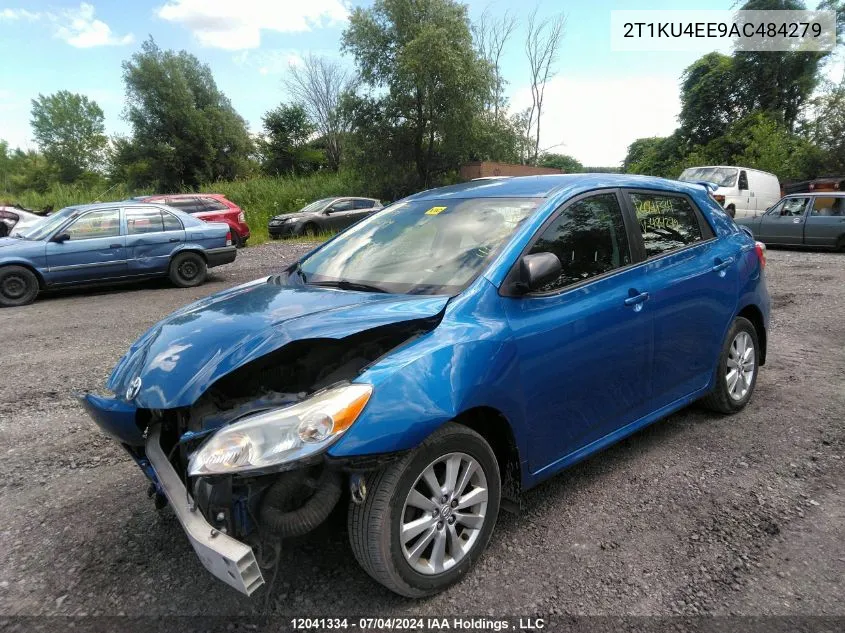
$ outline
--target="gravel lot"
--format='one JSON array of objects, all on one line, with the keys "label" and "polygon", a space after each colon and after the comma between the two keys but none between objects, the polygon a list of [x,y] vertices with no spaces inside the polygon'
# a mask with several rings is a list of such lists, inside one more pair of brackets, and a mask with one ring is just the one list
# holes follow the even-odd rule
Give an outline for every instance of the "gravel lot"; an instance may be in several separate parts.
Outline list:
[{"label": "gravel lot", "polygon": [[[397,597],[370,580],[352,558],[343,524],[328,525],[284,550],[277,586],[265,606],[271,613],[305,615],[556,615],[788,614],[845,615],[845,325],[845,254],[769,251],[768,280],[775,307],[767,365],[762,369],[751,405],[739,415],[723,418],[692,406],[525,494],[520,515],[502,514],[488,552],[465,580],[444,594],[417,603]],[[0,572],[0,615],[232,615],[265,613],[264,592],[249,600],[205,573],[169,510],[157,512],[145,495],[146,483],[140,471],[113,442],[98,433],[71,394],[76,390],[101,388],[113,366],[136,337],[169,312],[201,296],[274,271],[308,249],[308,245],[275,243],[243,250],[234,264],[213,270],[210,282],[196,290],[179,290],[159,281],[99,290],[65,292],[42,298],[31,306],[0,311],[0,509],[0,552],[6,552]]]}]

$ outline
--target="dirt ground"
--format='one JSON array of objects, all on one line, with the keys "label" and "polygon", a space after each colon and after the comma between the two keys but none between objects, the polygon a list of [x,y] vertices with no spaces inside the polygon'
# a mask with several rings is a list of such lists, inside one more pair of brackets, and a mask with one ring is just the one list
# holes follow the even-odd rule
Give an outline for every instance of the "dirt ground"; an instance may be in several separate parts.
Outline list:
[{"label": "dirt ground", "polygon": [[761,371],[752,403],[740,414],[725,418],[691,406],[525,494],[520,515],[502,514],[487,553],[464,581],[445,593],[423,601],[402,600],[376,584],[354,563],[343,524],[328,524],[283,551],[281,569],[273,594],[245,598],[205,573],[169,510],[156,511],[145,493],[145,478],[118,446],[100,434],[73,397],[74,391],[102,388],[111,369],[135,338],[174,309],[211,292],[275,271],[309,248],[305,245],[277,243],[243,250],[234,264],[214,270],[209,284],[194,290],[173,289],[165,282],[148,282],[102,290],[65,292],[41,298],[31,306],[0,311],[0,428],[0,615],[252,615],[264,613],[306,615],[676,615],[845,615],[845,254],[770,251],[767,273],[774,304],[768,363]]}]

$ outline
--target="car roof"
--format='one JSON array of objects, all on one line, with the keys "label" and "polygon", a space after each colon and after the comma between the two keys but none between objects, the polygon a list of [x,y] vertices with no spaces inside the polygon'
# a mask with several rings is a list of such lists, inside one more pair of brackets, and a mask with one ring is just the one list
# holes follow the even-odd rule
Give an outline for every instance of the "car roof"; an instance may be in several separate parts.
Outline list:
[{"label": "car roof", "polygon": [[841,197],[845,196],[845,192],[835,191],[815,191],[813,192],[805,192],[793,193],[785,195],[784,198],[791,197],[808,197],[806,196],[815,197]]},{"label": "car roof", "polygon": [[407,199],[422,200],[426,199],[498,197],[521,198],[547,198],[564,193],[576,194],[594,189],[620,187],[654,189],[684,193],[699,193],[705,189],[703,185],[655,177],[626,174],[600,173],[588,173],[586,174],[556,174],[477,180],[429,190],[412,195]]}]

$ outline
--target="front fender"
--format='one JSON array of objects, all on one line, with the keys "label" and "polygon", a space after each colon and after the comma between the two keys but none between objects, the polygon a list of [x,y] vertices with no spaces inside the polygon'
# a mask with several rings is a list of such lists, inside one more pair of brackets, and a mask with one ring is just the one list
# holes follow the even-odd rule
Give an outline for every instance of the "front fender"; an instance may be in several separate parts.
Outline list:
[{"label": "front fender", "polygon": [[358,420],[328,452],[335,457],[349,457],[405,450],[416,447],[440,426],[464,412],[477,407],[491,407],[508,419],[521,456],[527,454],[523,393],[515,348],[503,314],[498,314],[500,303],[494,287],[483,279],[476,297],[464,297],[450,305],[437,328],[404,348],[391,354],[361,375],[356,381],[373,384],[374,389],[372,397]]}]

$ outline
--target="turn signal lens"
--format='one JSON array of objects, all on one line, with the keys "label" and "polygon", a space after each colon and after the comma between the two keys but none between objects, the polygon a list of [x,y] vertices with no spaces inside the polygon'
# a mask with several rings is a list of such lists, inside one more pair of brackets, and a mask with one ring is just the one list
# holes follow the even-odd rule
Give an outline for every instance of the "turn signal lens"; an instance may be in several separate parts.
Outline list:
[{"label": "turn signal lens", "polygon": [[755,250],[762,269],[764,269],[767,263],[766,258],[766,248],[765,244],[759,241],[755,241]]}]

